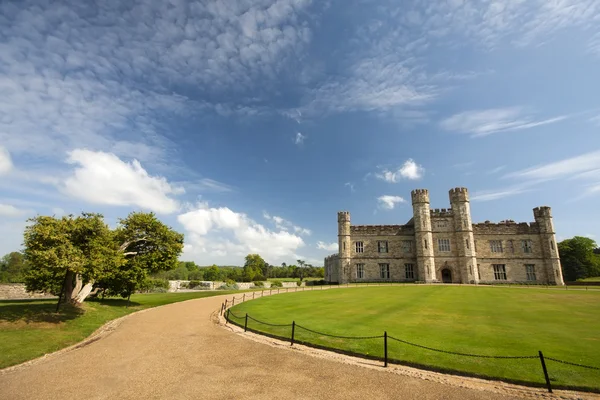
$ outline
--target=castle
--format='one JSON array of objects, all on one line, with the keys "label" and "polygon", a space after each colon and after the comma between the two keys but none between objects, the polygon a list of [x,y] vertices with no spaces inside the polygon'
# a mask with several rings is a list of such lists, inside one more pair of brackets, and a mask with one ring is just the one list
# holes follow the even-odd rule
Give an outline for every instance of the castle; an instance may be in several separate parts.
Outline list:
[{"label": "castle", "polygon": [[405,225],[351,225],[349,212],[338,212],[338,235],[339,253],[325,258],[325,281],[341,283],[367,281],[408,281],[458,283],[494,283],[523,282],[543,284],[564,285],[550,206],[533,208],[535,222],[519,223],[509,220],[498,223],[472,223],[468,190],[464,188],[455,188],[449,191],[451,209],[430,209],[429,192],[425,188],[411,191],[413,217]]}]

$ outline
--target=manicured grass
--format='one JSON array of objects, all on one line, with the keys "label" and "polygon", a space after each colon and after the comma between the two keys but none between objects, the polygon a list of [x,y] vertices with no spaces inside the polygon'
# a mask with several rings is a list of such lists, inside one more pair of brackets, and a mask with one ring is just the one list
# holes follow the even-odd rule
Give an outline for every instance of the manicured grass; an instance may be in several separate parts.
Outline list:
[{"label": "manicured grass", "polygon": [[127,300],[119,299],[113,299],[86,301],[81,308],[62,306],[59,313],[55,313],[56,300],[32,300],[14,301],[8,300],[0,301],[0,369],[13,365],[56,351],[81,341],[105,323],[113,319],[144,309],[186,300],[232,293],[228,291],[203,292],[138,294],[131,296],[131,305],[126,308]]},{"label": "manicured grass", "polygon": [[[272,281],[289,282],[298,282],[299,280],[299,278],[269,278],[268,281]],[[304,278],[303,281],[310,281],[321,280],[324,278],[316,278],[310,277],[308,278]]]},{"label": "manicured grass", "polygon": [[[545,356],[576,363],[600,367],[600,291],[554,290],[531,288],[514,288],[406,285],[306,291],[262,298],[232,307],[232,313],[241,317],[233,321],[243,326],[245,313],[261,321],[277,324],[295,323],[313,330],[334,335],[349,336],[368,336],[383,335],[385,330],[391,336],[421,345],[448,351],[493,356],[537,356],[540,349]],[[433,369],[532,384],[545,383],[539,358],[511,360],[458,356],[411,346],[388,339],[388,357],[402,362]],[[600,391],[600,371],[570,366],[547,360],[551,381],[555,386]],[[308,332],[297,326],[295,332],[296,340],[377,357],[383,357],[383,339],[354,340],[333,338]],[[291,327],[273,327],[261,324],[250,319],[248,328],[290,338]]]},{"label": "manicured grass", "polygon": [[600,277],[588,277],[590,278],[586,278],[578,280],[578,281],[587,282],[600,282]]}]

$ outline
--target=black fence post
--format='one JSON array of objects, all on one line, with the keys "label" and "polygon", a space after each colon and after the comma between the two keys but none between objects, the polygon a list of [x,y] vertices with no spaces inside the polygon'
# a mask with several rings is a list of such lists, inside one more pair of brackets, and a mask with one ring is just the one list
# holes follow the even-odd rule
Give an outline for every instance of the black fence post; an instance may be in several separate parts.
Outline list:
[{"label": "black fence post", "polygon": [[245,301],[246,293],[244,293],[243,296],[243,303]]},{"label": "black fence post", "polygon": [[291,342],[291,346],[295,345],[294,344],[295,328],[295,321],[293,321],[292,326]]},{"label": "black fence post", "polygon": [[253,296],[252,298],[254,301],[255,296],[255,292],[253,292]]},{"label": "black fence post", "polygon": [[387,337],[387,331],[384,331],[384,367],[388,367],[388,354]]},{"label": "black fence post", "polygon": [[248,320],[248,315],[246,312],[245,319],[244,332],[248,331],[247,330]]},{"label": "black fence post", "polygon": [[235,295],[232,300],[232,308],[235,304]]},{"label": "black fence post", "polygon": [[228,309],[227,308],[226,317],[226,325],[229,321],[229,314],[230,310]]},{"label": "black fence post", "polygon": [[553,393],[550,381],[548,374],[547,369],[542,351],[540,349],[539,354],[539,356],[543,370],[547,386],[548,390],[549,393]]}]

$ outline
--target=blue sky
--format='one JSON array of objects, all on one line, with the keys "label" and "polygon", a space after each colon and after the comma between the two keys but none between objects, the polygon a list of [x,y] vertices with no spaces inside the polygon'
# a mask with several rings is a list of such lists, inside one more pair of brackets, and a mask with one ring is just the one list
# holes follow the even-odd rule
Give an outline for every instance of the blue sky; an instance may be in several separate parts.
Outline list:
[{"label": "blue sky", "polygon": [[559,239],[580,235],[600,238],[600,3],[596,0],[464,1],[460,0],[388,1],[233,0],[229,1],[170,1],[92,2],[7,1],[0,3],[0,252],[20,249],[26,218],[38,214],[60,215],[88,211],[102,212],[111,225],[133,210],[155,211],[165,223],[186,234],[184,259],[206,264],[242,264],[244,255],[258,251],[269,263],[294,262],[298,257],[320,265],[324,256],[337,250],[337,210],[349,210],[355,224],[401,224],[411,219],[410,190],[429,188],[433,207],[448,208],[448,189],[461,185],[470,189],[474,222],[508,220],[533,221],[532,207],[551,205]]}]

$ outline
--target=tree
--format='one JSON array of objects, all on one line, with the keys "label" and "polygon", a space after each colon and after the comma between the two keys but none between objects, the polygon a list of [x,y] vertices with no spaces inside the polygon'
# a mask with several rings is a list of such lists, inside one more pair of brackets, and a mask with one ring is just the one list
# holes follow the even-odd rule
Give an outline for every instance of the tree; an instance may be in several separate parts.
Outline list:
[{"label": "tree", "polygon": [[597,246],[594,240],[584,237],[576,236],[572,238],[564,240],[558,243],[558,248],[565,281],[574,281],[583,278],[596,276],[600,276],[600,255],[593,253]]},{"label": "tree", "polygon": [[297,260],[297,263],[301,266],[295,271],[297,275],[297,276],[300,280],[301,283],[304,277],[304,267],[306,263],[304,260]]},{"label": "tree", "polygon": [[75,218],[71,215],[58,218],[46,216],[38,216],[27,220],[32,223],[26,227],[24,235],[24,257],[30,267],[25,279],[27,290],[49,292],[56,295],[61,294],[64,287],[63,302],[72,301],[80,304],[91,291],[91,287],[95,281],[119,263],[118,248],[115,244],[112,233],[104,222],[102,214],[83,213]]},{"label": "tree", "polygon": [[23,282],[25,273],[26,274],[28,267],[21,252],[11,252],[0,259],[0,282]]},{"label": "tree", "polygon": [[178,259],[183,249],[184,235],[177,232],[157,219],[154,213],[132,212],[125,218],[119,220],[119,225],[113,234],[118,245],[119,254],[123,256],[123,262],[109,276],[103,287],[107,287],[111,294],[118,294],[125,297],[131,294],[135,289],[137,285],[142,283],[149,275],[162,271],[168,271],[174,269],[178,264]]},{"label": "tree", "polygon": [[220,272],[218,267],[216,265],[212,265],[212,266],[205,270],[204,273],[204,278],[208,281],[215,281],[219,279]]},{"label": "tree", "polygon": [[95,288],[109,289],[109,293],[125,295],[129,293],[151,273],[173,269],[177,264],[177,259],[183,248],[183,236],[157,220],[153,213],[131,213],[127,218],[119,220],[119,226],[113,231],[104,223],[102,214],[83,213],[76,218],[71,215],[58,218],[46,216],[38,216],[30,219],[31,224],[26,227],[24,237],[25,259],[31,267],[26,277],[27,289],[44,291],[58,295],[64,290],[63,300],[81,304]]},{"label": "tree", "polygon": [[248,254],[245,258],[245,263],[243,269],[243,277],[244,281],[250,282],[254,280],[261,280],[265,278],[262,275],[263,270],[267,264],[264,260],[260,255],[256,254]]}]

